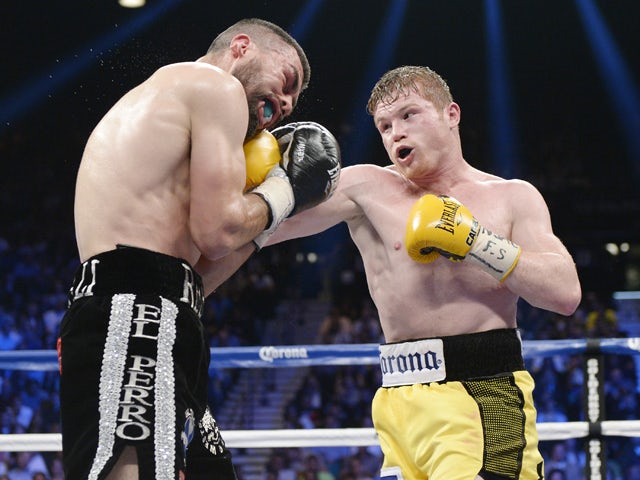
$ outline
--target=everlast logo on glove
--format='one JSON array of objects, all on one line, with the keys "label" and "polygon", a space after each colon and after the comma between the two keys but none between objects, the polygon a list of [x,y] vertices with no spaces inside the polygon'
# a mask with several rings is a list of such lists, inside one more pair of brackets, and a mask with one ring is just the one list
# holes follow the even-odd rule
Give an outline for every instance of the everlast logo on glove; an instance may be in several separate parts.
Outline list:
[{"label": "everlast logo on glove", "polygon": [[341,169],[342,166],[338,165],[332,169],[328,170],[329,179],[324,190],[326,198],[331,197],[337,187]]},{"label": "everlast logo on glove", "polygon": [[440,381],[446,379],[446,367],[443,348],[443,341],[439,339],[427,339],[417,341],[380,345],[380,363],[383,376],[382,381],[384,387],[407,385]]},{"label": "everlast logo on glove", "polygon": [[453,235],[455,232],[455,218],[459,205],[457,202],[449,201],[445,199],[443,202],[443,209],[440,218],[440,222],[433,227],[445,231]]}]

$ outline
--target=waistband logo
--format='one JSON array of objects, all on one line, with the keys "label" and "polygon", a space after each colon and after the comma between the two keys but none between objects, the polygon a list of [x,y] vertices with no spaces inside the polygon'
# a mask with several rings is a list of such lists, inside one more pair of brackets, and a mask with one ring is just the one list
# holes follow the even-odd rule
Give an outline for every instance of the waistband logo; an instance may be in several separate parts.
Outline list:
[{"label": "waistband logo", "polygon": [[193,270],[188,266],[183,263],[181,264],[184,270],[183,292],[180,301],[189,305],[198,315],[202,315],[204,303],[204,294],[202,286],[196,282]]},{"label": "waistband logo", "polygon": [[302,347],[282,347],[267,346],[260,348],[259,353],[260,359],[266,362],[273,363],[274,359],[291,359],[308,358],[308,353],[306,348]]},{"label": "waistband logo", "polygon": [[100,261],[96,259],[91,260],[83,263],[80,278],[76,278],[69,292],[69,303],[83,297],[93,295],[93,289],[96,283],[96,268]]},{"label": "waistband logo", "polygon": [[424,370],[439,370],[442,361],[436,352],[430,350],[424,353],[418,352],[409,354],[389,355],[380,355],[380,364],[383,375],[398,373],[403,374],[406,372],[418,372]]}]

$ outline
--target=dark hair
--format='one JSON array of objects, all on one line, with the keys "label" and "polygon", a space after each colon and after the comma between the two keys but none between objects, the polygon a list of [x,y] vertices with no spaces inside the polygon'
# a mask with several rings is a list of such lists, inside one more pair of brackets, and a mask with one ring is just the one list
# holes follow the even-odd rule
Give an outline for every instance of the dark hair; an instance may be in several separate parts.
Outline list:
[{"label": "dark hair", "polygon": [[308,86],[310,79],[310,64],[304,51],[297,41],[288,33],[280,27],[268,21],[257,18],[247,18],[239,21],[229,27],[218,35],[213,41],[209,47],[207,54],[216,54],[228,48],[233,38],[237,35],[243,33],[248,34],[259,46],[266,47],[272,47],[275,40],[282,42],[296,50],[303,68],[302,91]]}]

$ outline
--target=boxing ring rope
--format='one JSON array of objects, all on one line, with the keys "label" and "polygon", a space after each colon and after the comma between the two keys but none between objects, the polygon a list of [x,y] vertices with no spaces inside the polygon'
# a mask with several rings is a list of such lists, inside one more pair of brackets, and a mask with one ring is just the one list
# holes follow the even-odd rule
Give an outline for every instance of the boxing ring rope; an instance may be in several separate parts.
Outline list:
[{"label": "boxing ring rope", "polygon": [[[378,365],[378,344],[332,344],[330,345],[296,345],[241,347],[223,347],[211,348],[211,369],[238,368],[267,368],[344,365]],[[598,351],[605,354],[636,355],[640,354],[640,338],[631,338],[617,339],[583,339],[523,341],[523,354],[526,359],[543,356],[584,354],[590,351]],[[0,370],[23,370],[58,371],[57,351],[53,350],[13,350],[0,352]]]},{"label": "boxing ring rope", "polygon": [[[228,448],[294,448],[315,447],[374,446],[379,444],[374,428],[323,428],[321,429],[297,429],[227,430],[223,431],[223,437]],[[62,450],[61,434],[55,433],[44,434],[0,434],[0,451],[15,452],[22,451],[57,452]],[[556,423],[537,423],[540,441],[553,441],[587,437],[589,433],[589,422],[558,422]],[[602,421],[601,426],[603,436],[640,437],[640,420]]]},{"label": "boxing ring rope", "polygon": [[[546,341],[523,341],[523,352],[525,359],[542,356],[569,355],[583,354],[585,358],[585,403],[584,407],[585,417],[590,421],[538,423],[539,440],[543,441],[562,440],[573,438],[589,438],[589,455],[600,458],[604,453],[603,436],[640,437],[640,420],[615,421],[602,419],[603,407],[603,354],[640,355],[640,338],[618,339],[577,339]],[[267,368],[351,365],[378,365],[378,344],[334,344],[330,345],[300,345],[241,347],[220,347],[211,349],[211,369],[238,368]],[[344,428],[340,429],[240,430],[224,431],[225,440],[229,448],[256,448],[332,446],[369,446],[379,444],[373,428]],[[0,370],[25,370],[58,371],[57,351],[45,351],[23,350],[0,352]],[[0,451],[60,451],[62,446],[60,433],[44,434],[0,434]],[[587,462],[587,466],[600,464],[599,470],[603,470],[605,462]]]}]

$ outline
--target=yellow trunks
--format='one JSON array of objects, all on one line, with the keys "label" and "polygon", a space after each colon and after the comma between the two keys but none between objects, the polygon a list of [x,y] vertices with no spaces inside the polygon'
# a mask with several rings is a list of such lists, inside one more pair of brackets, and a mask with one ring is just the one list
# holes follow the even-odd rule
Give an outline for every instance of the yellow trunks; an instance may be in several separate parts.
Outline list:
[{"label": "yellow trunks", "polygon": [[[444,336],[444,352],[438,367],[447,367],[447,378],[440,381],[380,388],[375,395],[372,406],[373,422],[379,437],[384,457],[381,480],[473,480],[479,475],[486,480],[539,480],[543,478],[543,459],[538,450],[538,437],[536,429],[536,415],[532,395],[535,383],[528,372],[522,369],[511,372],[499,372],[489,375],[487,369],[501,369],[499,361],[492,357],[514,357],[506,363],[519,364],[514,346],[514,331],[506,330],[460,336],[456,336],[453,343]],[[414,347],[413,341],[393,344],[395,357],[404,346]],[[455,372],[455,381],[449,379],[449,372]],[[456,378],[465,375],[465,369],[469,374],[469,378]],[[483,376],[473,376],[479,370],[483,372]]]}]

